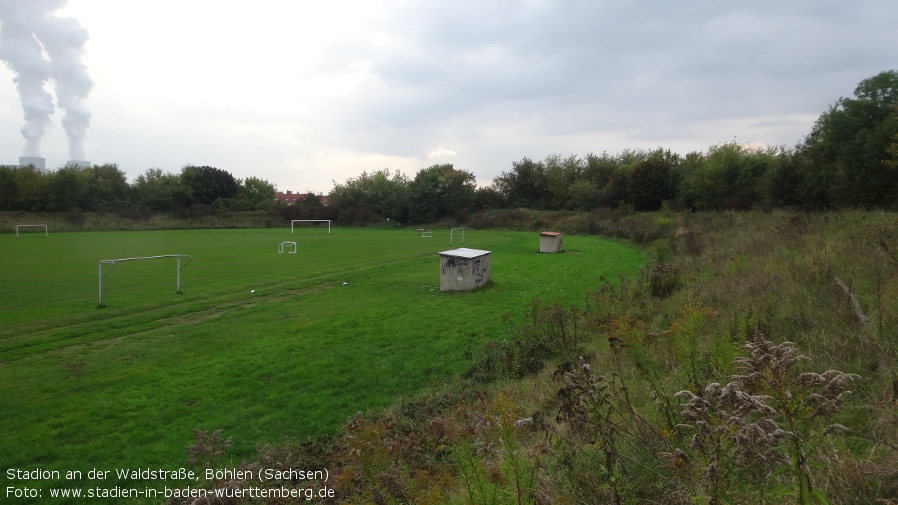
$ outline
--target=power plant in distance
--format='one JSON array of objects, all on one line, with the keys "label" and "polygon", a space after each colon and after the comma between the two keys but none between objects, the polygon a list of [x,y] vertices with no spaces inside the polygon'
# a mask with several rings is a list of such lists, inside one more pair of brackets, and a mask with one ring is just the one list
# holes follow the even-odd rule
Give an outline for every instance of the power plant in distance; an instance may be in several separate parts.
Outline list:
[{"label": "power plant in distance", "polygon": [[[46,170],[46,159],[42,157],[19,157],[19,167],[32,166],[36,169],[43,171]],[[71,160],[66,162],[65,167],[76,168],[89,168],[92,166],[90,161],[80,160]]]}]

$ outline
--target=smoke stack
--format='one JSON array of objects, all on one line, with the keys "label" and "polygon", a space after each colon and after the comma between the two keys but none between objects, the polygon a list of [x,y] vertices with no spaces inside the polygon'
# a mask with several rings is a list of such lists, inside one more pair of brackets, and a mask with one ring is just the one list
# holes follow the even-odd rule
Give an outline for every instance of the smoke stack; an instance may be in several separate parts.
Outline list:
[{"label": "smoke stack", "polygon": [[71,160],[66,163],[66,167],[79,168],[92,168],[90,161],[78,160]]},{"label": "smoke stack", "polygon": [[93,84],[81,59],[88,34],[75,19],[55,16],[53,12],[63,7],[68,0],[4,1],[0,3],[0,57],[12,71],[23,109],[25,122],[21,130],[25,143],[22,157],[35,158],[40,156],[40,144],[46,130],[51,124],[50,117],[55,111],[52,96],[43,89],[48,82],[54,82],[58,106],[65,111],[62,124],[68,138],[70,158],[81,161],[88,157],[84,143],[91,115],[84,103]]},{"label": "smoke stack", "polygon": [[27,156],[19,158],[19,166],[22,167],[33,165],[35,169],[41,170],[42,171],[46,169],[46,160],[42,157]]}]

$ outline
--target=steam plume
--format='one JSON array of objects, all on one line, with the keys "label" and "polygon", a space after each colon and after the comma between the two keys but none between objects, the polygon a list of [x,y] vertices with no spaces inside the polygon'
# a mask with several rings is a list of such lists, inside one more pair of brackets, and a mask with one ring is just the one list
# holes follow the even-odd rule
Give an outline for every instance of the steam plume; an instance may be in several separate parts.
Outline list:
[{"label": "steam plume", "polygon": [[25,123],[21,129],[25,142],[22,156],[40,156],[40,142],[47,128],[52,125],[50,117],[55,111],[52,97],[44,88],[51,78],[55,84],[57,105],[66,112],[61,122],[68,138],[70,160],[87,160],[87,154],[84,143],[91,115],[84,102],[93,84],[81,59],[88,33],[75,19],[58,17],[52,14],[65,5],[68,0],[0,0],[0,57],[16,75],[14,79],[22,103]]}]

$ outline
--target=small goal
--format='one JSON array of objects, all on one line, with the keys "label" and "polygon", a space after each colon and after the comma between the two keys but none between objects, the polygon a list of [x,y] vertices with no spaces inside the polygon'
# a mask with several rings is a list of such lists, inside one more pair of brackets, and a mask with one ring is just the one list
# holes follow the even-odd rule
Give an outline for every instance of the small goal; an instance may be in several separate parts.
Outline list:
[{"label": "small goal", "polygon": [[459,230],[462,232],[461,237],[461,244],[464,244],[465,236],[465,232],[468,228],[452,228],[450,231],[450,240],[449,244],[452,245],[454,232]]},{"label": "small goal", "polygon": [[16,237],[18,240],[20,233],[20,228],[42,228],[45,233],[45,237],[49,238],[48,237],[48,228],[47,224],[21,224],[15,226],[16,232]]},{"label": "small goal", "polygon": [[297,246],[296,242],[285,241],[280,243],[278,253],[282,255],[285,251],[289,254],[295,254],[297,251]]},{"label": "small goal", "polygon": [[[181,287],[181,270],[189,264],[193,259],[191,255],[177,254],[171,254],[169,255],[164,255],[140,257],[114,259],[106,260],[100,260],[98,264],[99,276],[99,300],[97,308],[104,308],[103,297],[103,281],[104,277],[113,271],[118,263],[131,261],[170,258],[177,258],[176,281],[176,294],[182,294]],[[104,265],[112,264],[110,269],[104,273]],[[182,264],[182,258],[187,258],[186,262]]]},{"label": "small goal", "polygon": [[331,220],[304,219],[299,220],[291,220],[291,234],[293,234],[295,229],[294,224],[300,222],[326,222],[328,226],[328,235],[332,234],[331,233]]}]

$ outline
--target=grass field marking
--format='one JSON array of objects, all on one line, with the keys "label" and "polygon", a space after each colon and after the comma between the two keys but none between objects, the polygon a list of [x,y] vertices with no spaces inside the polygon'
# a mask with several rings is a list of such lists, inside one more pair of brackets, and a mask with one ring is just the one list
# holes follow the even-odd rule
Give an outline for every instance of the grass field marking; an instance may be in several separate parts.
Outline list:
[{"label": "grass field marking", "polygon": [[[144,260],[166,258],[177,258],[177,277],[176,294],[182,294],[181,287],[181,270],[194,260],[191,255],[175,254],[170,255],[163,255],[139,257],[125,258],[106,260],[100,260],[98,263],[99,287],[99,300],[97,308],[104,308],[103,299],[103,291],[102,287],[103,279],[106,275],[114,270],[117,263],[129,261]],[[112,264],[113,268],[109,270],[104,274],[103,264]],[[190,259],[182,266],[181,259],[182,257]]]},{"label": "grass field marking", "polygon": [[301,220],[292,220],[291,223],[291,234],[295,233],[294,232],[294,223],[299,222],[327,222],[328,224],[328,235],[332,234],[331,233],[331,220],[304,219],[299,219]]},{"label": "grass field marking", "polygon": [[25,227],[43,227],[45,232],[45,237],[48,238],[48,228],[47,224],[20,224],[15,226],[16,232],[16,238],[18,239],[19,238],[19,234],[20,228]]}]

